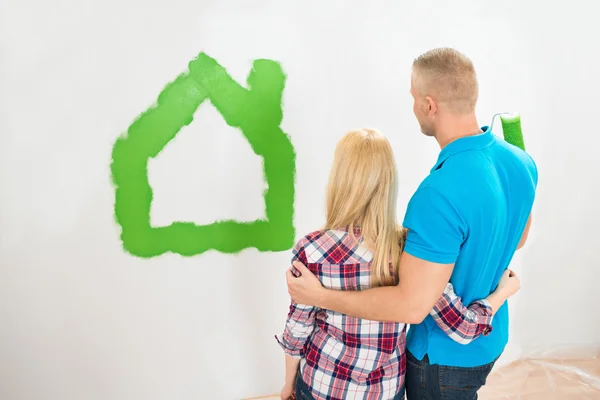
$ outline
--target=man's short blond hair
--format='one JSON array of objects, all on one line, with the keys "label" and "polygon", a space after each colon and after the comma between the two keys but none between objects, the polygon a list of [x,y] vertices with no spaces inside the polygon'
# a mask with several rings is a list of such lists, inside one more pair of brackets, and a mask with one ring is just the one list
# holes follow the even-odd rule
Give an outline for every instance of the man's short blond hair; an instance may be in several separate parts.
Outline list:
[{"label": "man's short blond hair", "polygon": [[476,74],[473,64],[470,59],[460,52],[451,48],[436,48],[425,53],[416,58],[413,63],[413,84],[415,89],[419,94],[432,97],[438,102],[444,104],[451,112],[462,114],[474,112],[478,96],[478,83]]}]

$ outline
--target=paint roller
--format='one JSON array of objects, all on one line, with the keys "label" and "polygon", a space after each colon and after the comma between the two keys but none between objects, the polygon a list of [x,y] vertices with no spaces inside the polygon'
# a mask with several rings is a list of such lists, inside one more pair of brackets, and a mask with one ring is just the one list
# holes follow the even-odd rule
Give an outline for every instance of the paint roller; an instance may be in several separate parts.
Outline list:
[{"label": "paint roller", "polygon": [[500,117],[502,128],[503,130],[504,140],[509,143],[520,148],[525,151],[525,147],[523,135],[521,126],[521,122],[519,113],[514,112],[510,113],[508,112],[504,112],[493,115],[492,122],[490,125],[490,131],[492,131],[493,124],[496,117]]}]

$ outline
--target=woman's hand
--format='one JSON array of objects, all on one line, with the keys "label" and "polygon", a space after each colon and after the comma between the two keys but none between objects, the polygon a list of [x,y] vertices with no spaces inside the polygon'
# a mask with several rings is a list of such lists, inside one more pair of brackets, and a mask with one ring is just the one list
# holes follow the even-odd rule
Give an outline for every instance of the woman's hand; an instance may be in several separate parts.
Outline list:
[{"label": "woman's hand", "polygon": [[280,399],[283,400],[293,400],[295,399],[294,386],[293,384],[285,384],[283,388],[280,395]]},{"label": "woman's hand", "polygon": [[506,269],[502,276],[497,288],[496,292],[506,298],[510,297],[520,290],[521,285],[520,283],[520,279],[511,269]]},{"label": "woman's hand", "polygon": [[495,291],[490,294],[486,299],[489,303],[492,309],[492,315],[496,315],[495,314],[505,302],[508,298],[515,294],[520,288],[520,280],[518,276],[510,269],[506,269],[503,274],[499,283]]}]

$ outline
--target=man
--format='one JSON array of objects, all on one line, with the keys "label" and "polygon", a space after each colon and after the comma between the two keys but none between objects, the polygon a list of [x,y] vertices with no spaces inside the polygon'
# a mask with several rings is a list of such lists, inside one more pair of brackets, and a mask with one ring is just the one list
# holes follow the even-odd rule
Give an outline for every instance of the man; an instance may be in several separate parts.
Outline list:
[{"label": "man", "polygon": [[404,322],[414,324],[408,333],[407,399],[474,399],[508,341],[508,311],[506,303],[496,313],[490,334],[466,345],[458,344],[440,329],[428,314],[450,280],[465,304],[487,296],[495,288],[517,249],[525,243],[531,221],[531,213],[538,178],[535,164],[529,155],[492,134],[487,127],[480,128],[474,115],[479,86],[472,62],[455,49],[441,48],[426,52],[414,61],[411,83],[411,93],[414,99],[414,112],[424,134],[435,138],[441,149],[438,160],[410,200],[403,224],[409,231],[404,252],[400,259],[399,285],[353,292],[324,289],[314,275],[300,263],[293,264],[303,276],[296,278],[289,270],[287,274],[288,291],[296,302],[371,320]]}]

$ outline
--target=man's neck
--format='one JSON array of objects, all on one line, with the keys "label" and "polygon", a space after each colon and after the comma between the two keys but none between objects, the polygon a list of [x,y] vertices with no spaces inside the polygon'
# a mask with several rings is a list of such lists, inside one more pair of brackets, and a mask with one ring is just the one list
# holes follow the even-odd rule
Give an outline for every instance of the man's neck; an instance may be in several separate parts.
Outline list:
[{"label": "man's neck", "polygon": [[457,117],[453,116],[448,118],[444,121],[440,121],[438,129],[437,128],[435,137],[441,149],[456,140],[465,137],[477,135],[483,133],[474,115],[463,116]]}]

